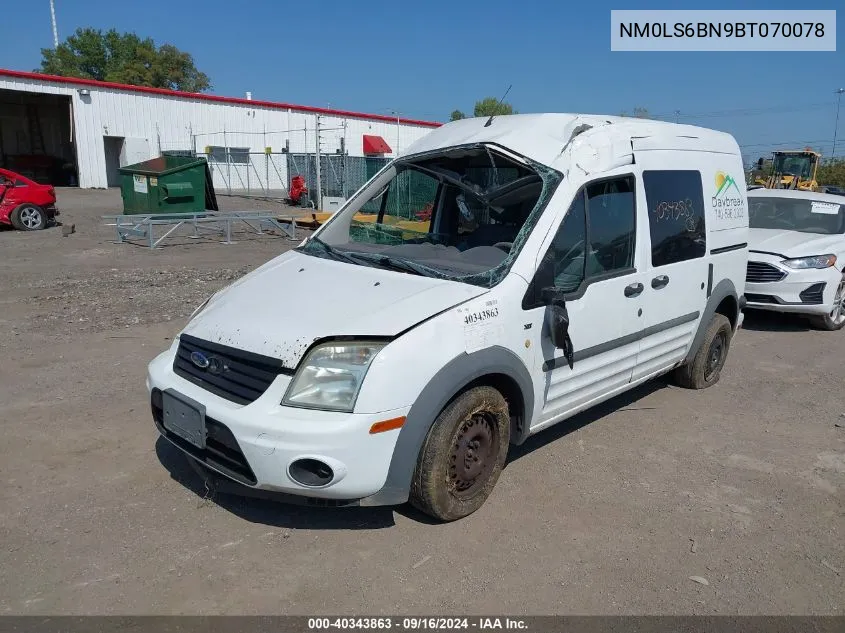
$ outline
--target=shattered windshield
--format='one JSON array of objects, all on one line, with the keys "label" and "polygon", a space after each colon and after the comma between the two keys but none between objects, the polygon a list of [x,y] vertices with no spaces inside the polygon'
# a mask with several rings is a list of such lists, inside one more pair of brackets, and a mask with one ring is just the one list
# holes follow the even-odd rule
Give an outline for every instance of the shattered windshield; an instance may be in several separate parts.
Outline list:
[{"label": "shattered windshield", "polygon": [[352,264],[388,268],[411,274],[453,279],[487,287],[494,285],[503,279],[558,183],[561,176],[554,170],[487,145],[472,145],[396,160],[363,188],[350,203],[329,222],[325,229],[299,249],[303,252]]}]

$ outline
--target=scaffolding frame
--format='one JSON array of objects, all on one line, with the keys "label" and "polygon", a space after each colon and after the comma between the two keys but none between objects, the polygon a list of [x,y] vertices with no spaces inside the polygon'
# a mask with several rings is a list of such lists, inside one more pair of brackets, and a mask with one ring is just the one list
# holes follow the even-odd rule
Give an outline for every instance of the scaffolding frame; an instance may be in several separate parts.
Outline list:
[{"label": "scaffolding frame", "polygon": [[[288,240],[296,240],[297,223],[295,217],[282,218],[276,213],[270,211],[226,212],[215,212],[208,211],[164,216],[154,214],[138,215],[110,215],[102,216],[108,226],[115,226],[116,242],[144,245],[152,249],[161,248],[161,243],[179,229],[186,226],[193,229],[192,234],[185,237],[196,239],[210,235],[219,235],[224,237],[222,244],[236,244],[232,239],[232,225],[239,222],[249,227],[253,233],[264,235],[263,227],[276,229]],[[164,232],[156,236],[156,227],[163,227]]]}]

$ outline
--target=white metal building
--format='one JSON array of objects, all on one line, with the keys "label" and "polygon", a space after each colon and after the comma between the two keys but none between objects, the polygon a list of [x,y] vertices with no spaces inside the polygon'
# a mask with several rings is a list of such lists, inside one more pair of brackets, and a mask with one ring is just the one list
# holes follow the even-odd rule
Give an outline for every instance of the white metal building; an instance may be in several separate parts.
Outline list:
[{"label": "white metal building", "polygon": [[0,165],[56,185],[77,185],[86,188],[102,188],[119,184],[118,168],[160,155],[167,151],[208,156],[217,189],[283,189],[289,185],[289,167],[297,156],[313,160],[319,127],[320,151],[323,155],[393,157],[439,123],[258,100],[205,95],[0,69]]}]

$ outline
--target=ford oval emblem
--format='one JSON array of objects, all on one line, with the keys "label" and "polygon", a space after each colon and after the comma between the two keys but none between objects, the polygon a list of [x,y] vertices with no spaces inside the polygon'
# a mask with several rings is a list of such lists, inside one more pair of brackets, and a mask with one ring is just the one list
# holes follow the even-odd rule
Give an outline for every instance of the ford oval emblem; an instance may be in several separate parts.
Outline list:
[{"label": "ford oval emblem", "polygon": [[208,357],[204,353],[197,351],[191,352],[190,358],[191,362],[196,366],[202,369],[205,369],[209,367],[210,361]]}]

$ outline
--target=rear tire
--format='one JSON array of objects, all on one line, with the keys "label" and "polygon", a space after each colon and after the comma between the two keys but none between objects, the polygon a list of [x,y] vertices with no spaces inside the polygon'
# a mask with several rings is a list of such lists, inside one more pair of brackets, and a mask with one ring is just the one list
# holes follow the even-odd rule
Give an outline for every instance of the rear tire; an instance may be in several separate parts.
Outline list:
[{"label": "rear tire", "polygon": [[14,209],[10,215],[10,221],[14,228],[24,231],[43,230],[47,225],[46,214],[42,208],[34,204],[23,204]]},{"label": "rear tire", "polygon": [[845,324],[845,279],[838,286],[834,299],[833,309],[830,314],[810,317],[809,318],[810,323],[817,329],[828,331],[836,331],[842,329]]},{"label": "rear tire", "polygon": [[439,415],[430,430],[418,457],[410,494],[410,503],[423,512],[442,521],[451,521],[465,517],[477,510],[490,495],[504,466],[509,443],[510,424],[508,404],[499,391],[487,386],[479,386],[466,391],[453,400]]},{"label": "rear tire", "polygon": [[717,383],[720,377],[720,373],[725,363],[728,353],[733,332],[730,321],[723,315],[718,313],[713,316],[700,346],[691,362],[676,369],[673,374],[674,383],[689,389],[704,389]]}]

